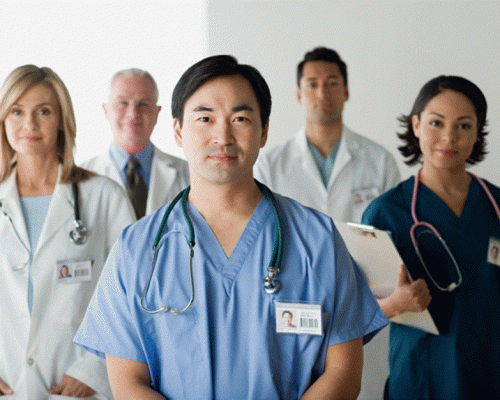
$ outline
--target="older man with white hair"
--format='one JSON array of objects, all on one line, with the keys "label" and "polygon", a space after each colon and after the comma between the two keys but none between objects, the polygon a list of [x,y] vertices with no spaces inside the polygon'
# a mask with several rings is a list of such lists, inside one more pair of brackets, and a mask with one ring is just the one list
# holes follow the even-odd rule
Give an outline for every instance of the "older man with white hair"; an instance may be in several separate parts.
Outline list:
[{"label": "older man with white hair", "polygon": [[112,78],[110,88],[110,96],[108,102],[103,104],[104,113],[111,127],[114,141],[106,152],[95,157],[83,163],[84,167],[97,173],[107,176],[121,184],[127,191],[135,210],[137,219],[152,212],[167,202],[171,201],[175,195],[189,184],[189,173],[186,161],[160,151],[150,140],[161,106],[157,105],[158,97],[158,88],[153,78],[148,72],[134,68],[117,72]]}]

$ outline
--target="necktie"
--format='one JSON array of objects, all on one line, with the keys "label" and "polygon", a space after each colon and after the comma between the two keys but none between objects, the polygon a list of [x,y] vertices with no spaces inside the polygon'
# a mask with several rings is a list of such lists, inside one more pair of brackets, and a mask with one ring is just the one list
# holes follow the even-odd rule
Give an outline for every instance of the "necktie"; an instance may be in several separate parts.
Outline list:
[{"label": "necktie", "polygon": [[126,172],[126,187],[128,195],[131,201],[134,208],[137,219],[142,218],[145,214],[147,195],[148,191],[144,181],[139,173],[138,168],[139,163],[136,158],[131,157],[127,163]]}]

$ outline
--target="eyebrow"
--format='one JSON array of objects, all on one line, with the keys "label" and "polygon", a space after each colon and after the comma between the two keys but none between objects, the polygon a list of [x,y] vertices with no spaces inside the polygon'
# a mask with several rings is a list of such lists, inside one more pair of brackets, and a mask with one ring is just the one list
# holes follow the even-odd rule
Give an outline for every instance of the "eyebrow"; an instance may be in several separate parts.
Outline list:
[{"label": "eyebrow", "polygon": [[[456,119],[458,120],[469,119],[473,119],[473,117],[469,116],[462,116]],[[444,119],[445,119],[445,116],[440,114],[436,112],[430,112],[430,114],[432,114]]]},{"label": "eyebrow", "polygon": [[[246,104],[241,104],[243,105],[238,105],[231,108],[232,112],[246,111],[253,112],[255,112],[253,108]],[[194,112],[213,112],[214,110],[213,108],[206,106],[201,105],[203,106],[198,106],[193,109]]]},{"label": "eyebrow", "polygon": [[[325,78],[327,79],[341,79],[341,75],[330,75]],[[306,77],[304,78],[308,81],[313,81],[321,78],[314,76],[311,77]]]},{"label": "eyebrow", "polygon": [[[54,107],[52,106],[54,105],[49,102],[43,102],[45,103],[36,104],[35,107],[39,107],[48,106]],[[11,105],[13,106],[22,107],[27,107],[19,103],[15,103]]]}]

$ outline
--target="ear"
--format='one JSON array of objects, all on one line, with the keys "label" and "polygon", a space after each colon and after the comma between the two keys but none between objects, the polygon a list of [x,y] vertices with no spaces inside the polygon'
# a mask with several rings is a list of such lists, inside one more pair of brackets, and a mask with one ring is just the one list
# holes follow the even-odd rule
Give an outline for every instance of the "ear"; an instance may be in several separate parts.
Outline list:
[{"label": "ear", "polygon": [[173,126],[174,134],[175,141],[178,146],[182,148],[182,128],[180,122],[176,117],[173,122]]},{"label": "ear", "polygon": [[416,115],[413,115],[411,119],[413,132],[414,132],[415,137],[419,138],[419,132],[420,120],[419,116],[415,114]]},{"label": "ear", "polygon": [[108,103],[103,103],[102,106],[106,119],[108,115],[107,116],[108,110]]},{"label": "ear", "polygon": [[296,92],[297,100],[300,106],[301,104],[302,106],[301,102],[301,92],[300,87],[296,89]]},{"label": "ear", "polygon": [[349,90],[348,86],[345,86],[345,96],[346,100],[345,100],[346,102],[349,98]]},{"label": "ear", "polygon": [[263,148],[265,145],[267,141],[268,136],[269,122],[269,120],[266,125],[263,129],[261,136],[260,148]]}]

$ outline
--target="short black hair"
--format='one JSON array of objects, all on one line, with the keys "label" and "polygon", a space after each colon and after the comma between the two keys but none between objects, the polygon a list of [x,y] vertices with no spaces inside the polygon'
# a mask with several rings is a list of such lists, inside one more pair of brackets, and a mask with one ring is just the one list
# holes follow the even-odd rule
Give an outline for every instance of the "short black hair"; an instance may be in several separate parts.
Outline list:
[{"label": "short black hair", "polygon": [[182,126],[184,107],[186,102],[196,91],[201,86],[208,81],[218,77],[226,76],[239,75],[246,79],[252,87],[255,93],[259,107],[262,127],[266,127],[268,123],[271,110],[271,95],[270,90],[266,82],[257,69],[249,65],[239,64],[233,56],[227,55],[219,55],[206,58],[196,63],[186,70],[177,83],[173,91],[171,104],[172,118],[177,119]]},{"label": "short black hair", "polygon": [[307,62],[316,61],[322,61],[334,63],[338,65],[340,72],[343,77],[344,81],[344,85],[347,86],[348,82],[347,67],[345,62],[341,58],[337,52],[331,49],[324,47],[317,47],[312,50],[306,53],[303,60],[298,64],[297,69],[297,86],[300,87],[300,81],[303,75],[304,66]]},{"label": "short black hair", "polygon": [[398,136],[405,144],[397,148],[405,158],[409,158],[404,162],[409,165],[413,165],[421,161],[422,152],[421,152],[418,139],[413,131],[412,118],[415,114],[420,118],[422,112],[430,101],[436,96],[444,91],[449,90],[463,94],[470,100],[474,107],[478,123],[478,137],[473,147],[473,150],[466,162],[472,165],[484,159],[486,153],[486,142],[485,137],[488,133],[484,129],[487,124],[486,116],[487,112],[487,101],[482,91],[473,83],[465,78],[458,76],[448,76],[442,75],[428,81],[421,89],[415,101],[412,109],[409,115],[402,115],[398,119],[405,130],[403,133],[398,133]]},{"label": "short black hair", "polygon": [[292,319],[293,317],[293,315],[291,311],[287,310],[286,310],[282,312],[282,318],[283,318],[285,314],[289,314]]}]

